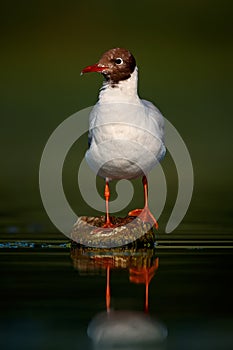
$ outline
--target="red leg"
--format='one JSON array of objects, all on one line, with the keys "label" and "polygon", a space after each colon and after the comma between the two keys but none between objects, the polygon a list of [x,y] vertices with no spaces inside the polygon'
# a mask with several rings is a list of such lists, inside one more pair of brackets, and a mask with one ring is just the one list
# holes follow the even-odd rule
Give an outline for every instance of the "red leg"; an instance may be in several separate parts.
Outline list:
[{"label": "red leg", "polygon": [[158,228],[158,224],[152,213],[150,211],[148,205],[148,184],[146,176],[143,176],[142,180],[143,184],[144,194],[144,209],[136,209],[128,213],[129,216],[139,216],[142,221],[151,223],[157,230]]},{"label": "red leg", "polygon": [[130,282],[137,283],[144,283],[145,285],[145,312],[148,313],[149,311],[149,286],[150,282],[154,276],[157,269],[158,269],[159,263],[159,258],[156,258],[156,259],[153,266],[151,267],[143,267],[138,269],[136,268],[131,268],[129,269],[130,277]]},{"label": "red leg", "polygon": [[106,307],[108,313],[110,310],[110,298],[111,300],[110,291],[110,267],[108,264],[106,271],[107,275],[106,290]]},{"label": "red leg", "polygon": [[105,228],[111,228],[115,226],[111,223],[109,215],[109,202],[110,194],[109,183],[108,179],[106,179],[104,195],[105,195],[106,209],[106,220],[104,225],[102,226]]},{"label": "red leg", "polygon": [[111,230],[119,225],[115,224],[115,225],[111,222],[109,214],[109,201],[110,195],[109,182],[107,178],[106,179],[105,188],[104,192],[106,207],[106,211],[105,222],[103,226],[96,228],[92,231],[92,233],[96,233],[103,232],[103,228],[108,229],[107,231],[111,231]]}]

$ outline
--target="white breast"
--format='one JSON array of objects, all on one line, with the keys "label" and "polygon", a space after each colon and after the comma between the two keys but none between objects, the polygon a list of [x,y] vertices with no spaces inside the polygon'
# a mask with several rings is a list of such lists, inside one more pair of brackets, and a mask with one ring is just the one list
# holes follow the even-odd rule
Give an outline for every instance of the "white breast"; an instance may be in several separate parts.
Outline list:
[{"label": "white breast", "polygon": [[[137,94],[124,94],[125,89],[115,90],[119,87],[114,87],[102,92],[102,99],[100,94],[100,99],[91,112],[90,119],[89,137],[92,141],[89,149],[86,153],[86,160],[90,167],[100,176],[115,179],[120,179],[124,178],[128,179],[138,177],[148,173],[157,163],[165,153],[165,148],[163,142],[163,117],[156,107],[151,103],[147,101],[139,99]],[[110,98],[106,99],[109,94]]]}]

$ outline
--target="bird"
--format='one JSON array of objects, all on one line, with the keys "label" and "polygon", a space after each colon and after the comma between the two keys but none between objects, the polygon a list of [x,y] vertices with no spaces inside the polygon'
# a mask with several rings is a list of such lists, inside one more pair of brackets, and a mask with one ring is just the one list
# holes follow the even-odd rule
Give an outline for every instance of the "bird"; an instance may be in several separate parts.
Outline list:
[{"label": "bird", "polygon": [[153,168],[164,158],[166,151],[164,140],[164,117],[157,107],[151,102],[140,98],[138,94],[138,69],[135,58],[131,52],[124,48],[118,47],[106,51],[95,64],[87,66],[81,71],[81,75],[91,72],[97,72],[102,74],[104,78],[102,86],[99,92],[98,100],[92,109],[89,116],[88,149],[85,155],[86,160],[89,166],[96,174],[105,179],[105,186],[104,191],[106,211],[104,228],[112,229],[115,225],[113,224],[109,214],[109,206],[110,192],[109,181],[114,180],[125,179],[129,180],[142,177],[143,190],[144,194],[144,209],[135,209],[129,212],[127,216],[138,217],[144,222],[148,222],[158,230],[158,225],[157,221],[151,212],[148,205],[148,173]]}]

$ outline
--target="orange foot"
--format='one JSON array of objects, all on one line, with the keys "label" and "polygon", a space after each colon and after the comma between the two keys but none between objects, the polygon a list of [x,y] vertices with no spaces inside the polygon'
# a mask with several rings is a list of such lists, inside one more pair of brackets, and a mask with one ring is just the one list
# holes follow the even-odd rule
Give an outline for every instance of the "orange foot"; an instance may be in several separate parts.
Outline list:
[{"label": "orange foot", "polygon": [[101,232],[111,232],[114,228],[118,226],[119,225],[115,225],[110,222],[111,221],[106,221],[104,225],[93,230],[92,233],[95,234]]},{"label": "orange foot", "polygon": [[151,280],[154,276],[156,271],[157,271],[159,264],[159,258],[156,258],[152,267],[133,268],[131,268],[129,269],[130,277],[130,282],[137,283],[150,283]]},{"label": "orange foot", "polygon": [[144,209],[137,209],[133,210],[128,213],[129,216],[139,216],[140,219],[144,222],[148,222],[153,225],[156,229],[157,231],[158,229],[158,224],[152,213],[150,211],[148,207],[144,207]]}]

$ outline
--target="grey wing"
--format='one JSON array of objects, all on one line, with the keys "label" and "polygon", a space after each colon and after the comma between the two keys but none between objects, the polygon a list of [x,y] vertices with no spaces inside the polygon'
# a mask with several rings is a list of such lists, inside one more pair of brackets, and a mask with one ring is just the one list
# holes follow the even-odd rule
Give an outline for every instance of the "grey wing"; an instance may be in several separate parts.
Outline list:
[{"label": "grey wing", "polygon": [[92,134],[89,130],[88,137],[88,148],[90,148],[92,140]]},{"label": "grey wing", "polygon": [[159,128],[164,129],[164,118],[160,110],[151,102],[143,99],[141,100],[143,104],[146,108],[148,108],[150,116],[152,116],[157,121]]},{"label": "grey wing", "polygon": [[157,160],[160,162],[165,156],[166,152],[166,148],[163,142],[161,145],[161,146],[160,150],[157,156]]},{"label": "grey wing", "polygon": [[157,155],[158,162],[159,161],[161,161],[164,157],[166,153],[166,148],[164,142],[164,118],[160,111],[159,110],[154,104],[149,101],[145,100],[142,100],[143,105],[147,108],[149,113],[148,113],[150,117],[156,120],[158,127],[160,135],[161,145],[161,147]]}]

